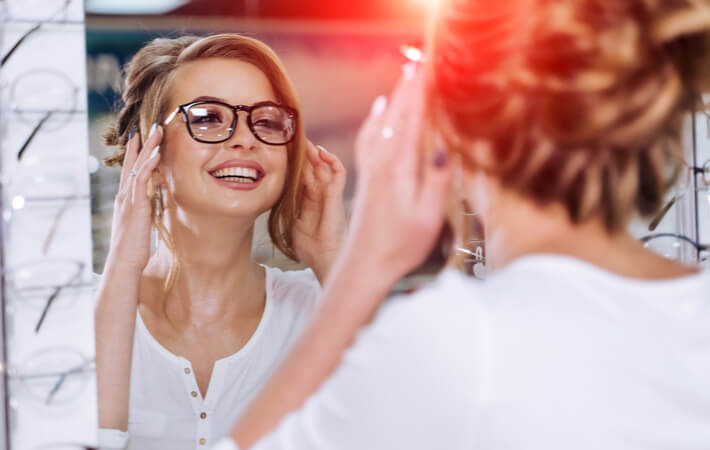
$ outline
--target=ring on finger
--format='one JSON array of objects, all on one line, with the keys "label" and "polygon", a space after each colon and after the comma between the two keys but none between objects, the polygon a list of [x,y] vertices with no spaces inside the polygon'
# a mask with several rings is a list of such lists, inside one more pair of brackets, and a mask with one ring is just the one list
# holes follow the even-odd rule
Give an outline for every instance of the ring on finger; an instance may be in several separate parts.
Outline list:
[{"label": "ring on finger", "polygon": [[384,139],[390,139],[393,137],[394,133],[394,131],[392,127],[391,126],[387,126],[382,129],[381,134]]},{"label": "ring on finger", "polygon": [[137,176],[138,174],[136,170],[132,170],[129,172],[129,176]]}]

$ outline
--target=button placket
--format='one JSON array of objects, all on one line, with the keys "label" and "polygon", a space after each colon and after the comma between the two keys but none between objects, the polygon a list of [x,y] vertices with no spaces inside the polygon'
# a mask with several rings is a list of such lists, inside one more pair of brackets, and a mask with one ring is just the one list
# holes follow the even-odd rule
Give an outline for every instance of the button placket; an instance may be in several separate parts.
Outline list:
[{"label": "button placket", "polygon": [[198,448],[203,448],[209,440],[210,441],[212,436],[211,431],[211,424],[209,418],[211,414],[208,415],[207,411],[205,409],[199,413],[197,420],[197,427]]},{"label": "button placket", "polygon": [[194,375],[194,371],[189,361],[184,358],[180,358],[182,365],[183,379],[187,394],[193,407],[193,411],[198,414],[204,410],[203,400],[200,395],[196,380]]}]

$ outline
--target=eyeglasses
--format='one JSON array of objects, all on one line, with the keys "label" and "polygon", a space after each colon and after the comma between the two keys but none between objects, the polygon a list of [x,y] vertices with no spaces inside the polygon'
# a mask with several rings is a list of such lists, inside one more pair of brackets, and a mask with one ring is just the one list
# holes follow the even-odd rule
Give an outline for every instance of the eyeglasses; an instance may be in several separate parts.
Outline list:
[{"label": "eyeglasses", "polygon": [[69,348],[58,347],[43,350],[32,355],[22,364],[7,371],[11,381],[18,382],[22,388],[21,392],[34,402],[46,407],[62,408],[63,406],[71,403],[79,397],[87,386],[89,378],[95,373],[95,363],[93,359],[87,359],[80,351]]},{"label": "eyeglasses", "polygon": [[56,259],[29,263],[17,266],[7,271],[5,276],[8,283],[8,293],[13,305],[18,304],[29,307],[34,306],[41,311],[35,324],[34,332],[38,333],[44,322],[53,304],[58,303],[61,297],[64,303],[68,303],[77,297],[71,295],[62,297],[61,294],[70,288],[82,287],[89,288],[91,284],[82,280],[85,266],[82,261]]},{"label": "eyeglasses", "polygon": [[670,199],[653,218],[650,222],[648,227],[649,231],[654,231],[671,209],[685,194],[691,190],[690,187],[694,177],[700,175],[703,186],[697,189],[696,192],[704,191],[710,188],[710,159],[700,167],[692,166],[685,164],[680,173],[679,178],[673,188]]},{"label": "eyeglasses", "polygon": [[9,59],[23,43],[28,38],[39,30],[46,23],[67,23],[67,13],[72,0],[14,0],[9,3],[12,4],[11,9],[8,14],[10,18],[5,20],[16,22],[25,22],[29,20],[34,23],[37,20],[28,19],[24,18],[28,11],[33,11],[29,18],[36,17],[38,11],[44,11],[48,13],[43,20],[38,21],[20,37],[0,61],[0,67],[5,65]]},{"label": "eyeglasses", "polygon": [[52,69],[39,69],[28,71],[17,77],[10,87],[10,102],[11,111],[24,121],[34,123],[34,127],[17,152],[17,159],[21,160],[32,142],[41,129],[58,129],[65,125],[77,111],[78,88],[66,74]]},{"label": "eyeglasses", "polygon": [[172,121],[179,112],[183,113],[185,122],[190,136],[199,143],[220,143],[229,140],[233,135],[237,126],[239,111],[247,111],[247,125],[251,132],[259,141],[269,145],[285,145],[292,141],[295,135],[297,126],[297,111],[287,106],[269,102],[260,102],[251,106],[241,105],[231,105],[216,101],[199,101],[180,105],[164,122],[165,127]]},{"label": "eyeglasses", "polygon": [[710,245],[703,245],[686,236],[673,233],[659,233],[651,235],[645,236],[640,239],[644,246],[669,259],[681,262],[690,262],[699,263],[704,266],[710,265]]},{"label": "eyeglasses", "polygon": [[[30,248],[35,248],[37,243],[41,243],[41,253],[32,253],[32,257],[46,256],[55,241],[55,236],[63,217],[74,211],[73,206],[87,206],[90,199],[88,192],[88,185],[82,187],[78,180],[82,174],[78,167],[81,160],[61,155],[51,155],[44,157],[30,155],[22,161],[18,162],[5,186],[6,194],[10,201],[8,207],[3,212],[3,219],[7,224],[10,238],[8,249],[16,242],[25,245],[24,254],[28,254]],[[31,233],[32,240],[21,239]],[[19,240],[12,234],[19,230]]]}]

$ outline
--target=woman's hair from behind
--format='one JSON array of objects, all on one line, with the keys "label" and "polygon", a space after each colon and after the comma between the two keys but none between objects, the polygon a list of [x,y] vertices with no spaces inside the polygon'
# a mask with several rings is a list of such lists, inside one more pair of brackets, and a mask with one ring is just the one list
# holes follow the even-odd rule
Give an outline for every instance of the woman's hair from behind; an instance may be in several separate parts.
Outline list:
[{"label": "woman's hair from behind", "polygon": [[[209,58],[234,58],[254,65],[264,73],[272,86],[277,101],[298,110],[298,103],[294,89],[279,58],[267,45],[255,39],[234,34],[222,34],[205,37],[187,36],[175,38],[157,38],[141,48],[125,67],[125,84],[122,96],[123,105],[118,114],[116,123],[108,129],[104,136],[105,145],[120,147],[113,155],[105,159],[105,163],[110,166],[123,163],[129,132],[133,126],[137,126],[145,140],[153,123],[162,122],[169,113],[169,94],[172,82],[178,69],[191,62]],[[297,260],[292,244],[292,228],[297,216],[302,190],[301,176],[305,159],[306,139],[303,123],[300,117],[296,137],[287,145],[288,168],[284,190],[271,210],[268,223],[269,235],[274,245],[289,258]],[[175,245],[167,229],[159,218],[153,221],[162,239],[173,254]],[[173,257],[170,274],[166,282],[166,288],[171,287],[179,269],[179,262]]]},{"label": "woman's hair from behind", "polygon": [[[684,115],[699,105],[700,94],[707,91],[710,83],[710,0],[514,0],[491,2],[484,0],[445,0],[432,27],[429,96],[433,126],[452,150],[462,154],[465,165],[493,173],[504,184],[542,204],[558,201],[564,204],[574,224],[600,216],[610,233],[624,228],[634,212],[646,217],[657,212],[682,166],[681,128]],[[493,161],[480,157],[492,153]]]}]

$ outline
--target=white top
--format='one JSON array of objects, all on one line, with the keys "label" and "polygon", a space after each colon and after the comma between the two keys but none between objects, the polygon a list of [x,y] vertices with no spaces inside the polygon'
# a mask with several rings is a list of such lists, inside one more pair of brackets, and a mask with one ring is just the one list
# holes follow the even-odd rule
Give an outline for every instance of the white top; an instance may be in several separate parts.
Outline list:
[{"label": "white top", "polygon": [[[401,449],[494,450],[530,449],[541,450],[691,450],[710,449],[710,272],[669,281],[641,281],[620,277],[578,260],[562,256],[542,255],[521,258],[482,284],[453,271],[444,272],[434,284],[406,298],[398,298],[385,304],[372,325],[362,331],[332,377],[308,400],[302,409],[288,416],[275,431],[263,438],[252,450],[292,449],[385,450]],[[236,449],[232,441],[222,441],[215,449]]]},{"label": "white top", "polygon": [[128,434],[116,430],[99,430],[100,448],[126,448],[138,450],[174,450],[205,449],[229,432],[230,428],[270,376],[312,314],[320,291],[318,282],[311,270],[283,272],[279,269],[266,267],[266,301],[262,318],[255,332],[245,346],[237,352],[215,362],[205,398],[201,397],[190,361],[166,350],[149,332],[138,313],[133,351],[130,392]]}]

